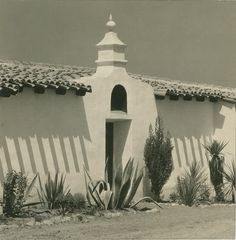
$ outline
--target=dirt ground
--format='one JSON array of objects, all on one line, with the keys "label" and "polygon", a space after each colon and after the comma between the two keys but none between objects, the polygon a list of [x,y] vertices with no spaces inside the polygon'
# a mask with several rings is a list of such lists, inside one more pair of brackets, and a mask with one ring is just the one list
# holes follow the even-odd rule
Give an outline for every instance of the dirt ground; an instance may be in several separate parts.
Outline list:
[{"label": "dirt ground", "polygon": [[86,223],[76,223],[72,222],[49,226],[37,226],[20,228],[6,229],[2,232],[0,232],[0,240],[12,240],[23,239],[27,240],[40,239],[51,240],[74,239],[78,240],[82,239],[87,240],[94,240],[103,239],[107,240],[120,239],[140,239],[144,240],[151,239],[235,239],[235,206],[208,206],[203,208],[199,207],[169,206],[165,206],[160,212],[146,213],[145,212],[116,217],[110,219],[103,217],[98,217]]}]

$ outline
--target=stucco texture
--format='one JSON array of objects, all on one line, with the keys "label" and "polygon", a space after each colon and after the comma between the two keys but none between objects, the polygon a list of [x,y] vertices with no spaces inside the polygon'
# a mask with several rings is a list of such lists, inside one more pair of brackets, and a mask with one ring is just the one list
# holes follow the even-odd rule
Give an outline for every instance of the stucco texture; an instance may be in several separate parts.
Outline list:
[{"label": "stucco texture", "polygon": [[[98,74],[83,80],[92,86],[93,92],[82,98],[69,93],[64,96],[57,95],[51,90],[47,90],[45,94],[36,94],[30,89],[26,89],[23,93],[11,98],[0,98],[0,155],[1,159],[0,166],[0,176],[2,180],[7,171],[12,169],[25,172],[29,176],[39,172],[44,182],[47,172],[53,173],[57,172],[66,173],[67,181],[73,192],[84,192],[85,188],[83,174],[83,167],[88,168],[93,179],[102,179],[104,175],[105,159],[105,122],[114,122],[114,167],[126,162],[130,157],[134,157],[135,161],[139,161],[140,167],[144,166],[143,155],[144,146],[150,124],[154,124],[156,117],[160,116],[163,120],[165,130],[170,132],[173,146],[174,171],[164,189],[167,195],[171,192],[176,182],[176,177],[180,174],[190,165],[193,160],[199,161],[207,170],[207,158],[203,145],[216,138],[229,142],[225,150],[227,160],[235,158],[235,104],[220,102],[216,103],[179,100],[177,101],[166,99],[156,101],[152,89],[149,85],[129,77],[123,69],[116,69],[105,77]],[[119,111],[111,111],[111,94],[114,87],[119,84],[123,86],[127,93],[127,113]],[[142,195],[143,189],[139,188],[138,196]]]}]

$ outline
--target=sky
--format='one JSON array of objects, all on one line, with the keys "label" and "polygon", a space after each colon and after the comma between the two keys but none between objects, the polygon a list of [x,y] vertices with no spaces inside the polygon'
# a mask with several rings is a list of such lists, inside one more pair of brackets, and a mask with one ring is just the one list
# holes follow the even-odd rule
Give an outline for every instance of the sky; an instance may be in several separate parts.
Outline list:
[{"label": "sky", "polygon": [[95,0],[0,0],[0,59],[18,60],[90,67],[95,67],[95,61],[97,57],[97,50],[95,45],[102,39],[107,30],[105,24],[108,20],[108,16],[111,12],[117,25],[116,30],[120,39],[127,44],[126,57],[128,61],[127,70],[134,73],[192,82],[207,83],[232,87],[236,87],[236,1],[190,0],[180,1],[176,0],[170,1],[126,0],[111,0],[107,1]]}]

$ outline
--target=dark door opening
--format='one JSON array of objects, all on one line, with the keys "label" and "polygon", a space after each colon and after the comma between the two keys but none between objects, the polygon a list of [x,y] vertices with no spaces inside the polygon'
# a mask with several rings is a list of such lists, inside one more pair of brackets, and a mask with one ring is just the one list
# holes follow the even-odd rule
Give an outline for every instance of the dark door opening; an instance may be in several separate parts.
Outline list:
[{"label": "dark door opening", "polygon": [[114,132],[114,124],[111,122],[107,122],[106,125],[106,156],[105,161],[107,161],[107,167],[108,181],[110,185],[111,186],[112,186],[113,172],[113,152]]}]

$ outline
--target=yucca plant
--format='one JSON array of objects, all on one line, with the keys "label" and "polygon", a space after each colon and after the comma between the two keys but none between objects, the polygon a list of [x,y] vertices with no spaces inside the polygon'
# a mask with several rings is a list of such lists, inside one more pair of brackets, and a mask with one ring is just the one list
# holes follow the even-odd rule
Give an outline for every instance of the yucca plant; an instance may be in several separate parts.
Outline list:
[{"label": "yucca plant", "polygon": [[39,180],[39,184],[38,195],[41,202],[46,203],[47,203],[47,207],[50,209],[55,209],[59,207],[58,204],[58,200],[65,196],[69,194],[70,190],[67,186],[65,189],[65,179],[66,177],[62,174],[60,177],[58,172],[55,174],[54,181],[51,177],[50,173],[48,173],[47,181],[46,182],[43,189],[43,187],[41,181],[40,176],[38,176]]},{"label": "yucca plant", "polygon": [[106,170],[105,173],[105,180],[95,181],[91,178],[86,168],[84,168],[86,177],[89,179],[89,183],[87,185],[87,198],[89,203],[92,204],[92,200],[98,207],[105,209],[119,209],[129,207],[130,203],[134,196],[143,177],[143,172],[142,168],[138,173],[138,164],[134,167],[134,159],[129,159],[123,171],[122,165],[115,169],[114,176],[111,187],[109,183],[108,184]]},{"label": "yucca plant", "polygon": [[211,157],[211,161],[210,159],[209,161],[210,179],[212,184],[213,184],[216,195],[216,200],[219,201],[223,201],[224,199],[224,195],[222,190],[223,182],[223,171],[224,157],[222,152],[225,147],[228,144],[223,141],[219,141],[215,140],[213,142],[206,145],[204,147]]},{"label": "yucca plant", "polygon": [[177,177],[177,191],[178,197],[182,203],[188,206],[192,206],[195,202],[199,200],[199,193],[202,186],[205,185],[207,178],[204,171],[196,161],[193,161],[189,169],[189,171],[185,171],[185,173],[183,177]]},{"label": "yucca plant", "polygon": [[232,197],[232,201],[234,204],[235,200],[235,195],[236,177],[236,165],[234,159],[233,161],[232,159],[231,164],[226,164],[223,171],[223,177],[225,181],[225,185],[224,183],[225,189],[225,194],[226,196],[230,196]]}]

